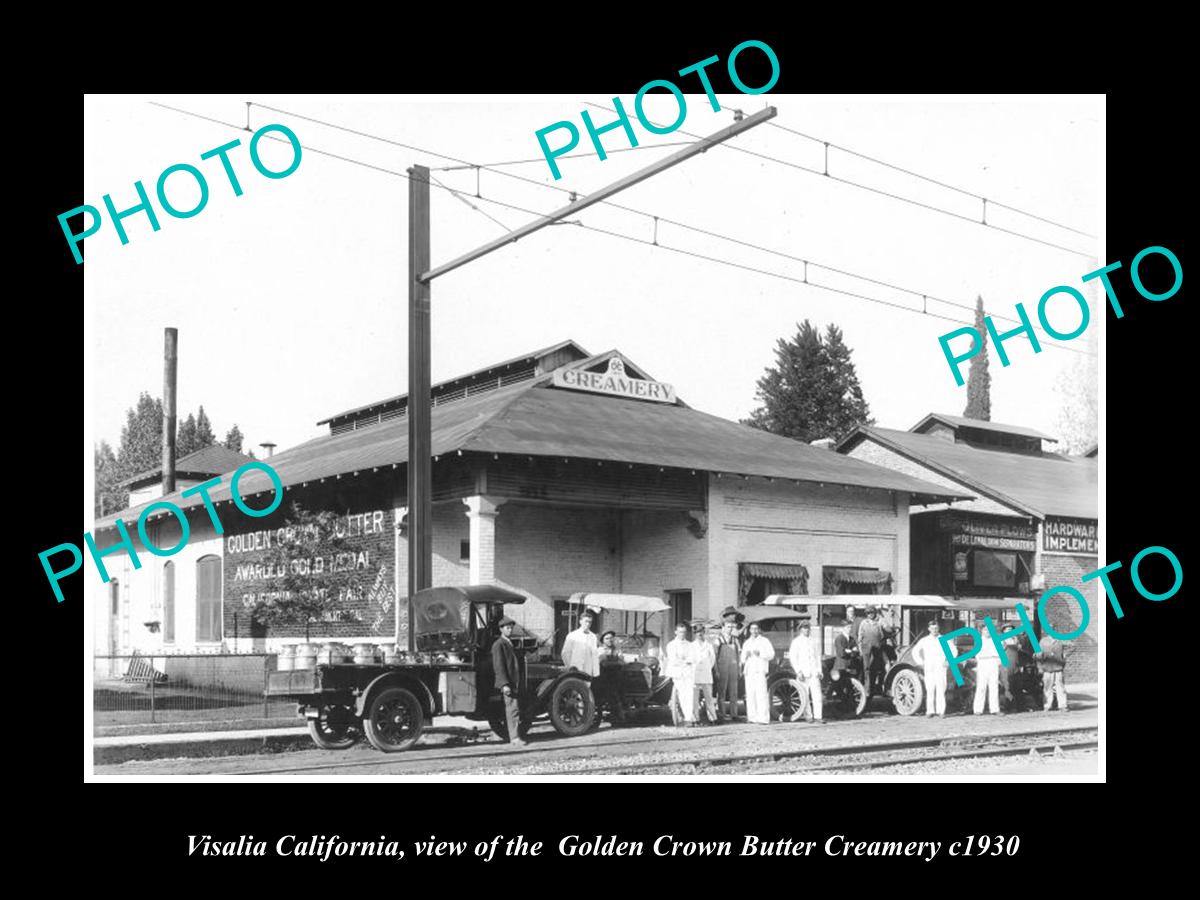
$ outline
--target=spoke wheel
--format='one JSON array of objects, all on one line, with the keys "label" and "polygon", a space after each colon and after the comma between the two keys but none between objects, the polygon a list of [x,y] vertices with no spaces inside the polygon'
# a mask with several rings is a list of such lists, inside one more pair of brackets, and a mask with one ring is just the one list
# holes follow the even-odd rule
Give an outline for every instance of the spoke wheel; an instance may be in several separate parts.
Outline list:
[{"label": "spoke wheel", "polygon": [[891,687],[891,698],[896,712],[903,716],[910,716],[918,712],[924,699],[924,687],[920,677],[916,672],[910,669],[906,669],[896,674]]},{"label": "spoke wheel", "polygon": [[591,728],[595,715],[595,703],[590,686],[584,679],[569,677],[559,682],[550,693],[549,713],[552,724],[559,733],[568,736],[578,736],[584,734]]},{"label": "spoke wheel", "polygon": [[326,750],[342,750],[351,747],[362,738],[361,725],[348,705],[320,706],[318,719],[307,719],[307,728],[312,739],[317,746]]},{"label": "spoke wheel", "polygon": [[772,720],[791,722],[799,721],[807,714],[809,702],[808,693],[803,683],[796,679],[783,678],[776,681],[770,686],[769,693],[771,716]]},{"label": "spoke wheel", "polygon": [[364,728],[368,741],[377,749],[384,752],[397,752],[408,749],[419,740],[424,724],[424,714],[418,699],[408,690],[398,687],[388,687],[378,692],[369,703],[363,721]]}]

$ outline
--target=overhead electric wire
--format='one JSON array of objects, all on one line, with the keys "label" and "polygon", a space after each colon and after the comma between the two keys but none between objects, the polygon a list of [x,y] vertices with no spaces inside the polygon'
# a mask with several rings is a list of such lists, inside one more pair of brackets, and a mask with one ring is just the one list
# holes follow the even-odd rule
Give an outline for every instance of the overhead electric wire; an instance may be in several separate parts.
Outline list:
[{"label": "overhead electric wire", "polygon": [[[718,146],[825,178],[961,220],[1015,236],[1023,239],[1086,258],[1092,258],[1093,254],[1017,231],[992,224],[982,220],[835,175],[790,161],[744,147],[731,142],[724,142]],[[586,105],[615,114],[615,110],[602,104],[585,102]],[[679,133],[699,140],[702,136],[687,132],[682,129],[675,129]]]},{"label": "overhead electric wire", "polygon": [[[494,162],[483,164],[469,164],[454,166],[437,167],[436,171],[451,171],[482,168],[487,169],[495,169],[502,166],[545,163],[545,156],[534,158]],[[689,145],[692,141],[675,141],[655,144],[643,144],[633,147],[608,149],[604,152],[608,155],[626,152],[648,150]],[[572,153],[556,157],[556,159],[572,159],[598,156],[599,152],[593,151],[588,152]]]},{"label": "overhead electric wire", "polygon": [[[861,275],[816,261],[688,224],[671,218],[657,215],[606,199],[602,203],[616,209],[756,250],[813,266],[941,303],[970,311],[974,310],[974,305],[961,303],[935,295]],[[476,164],[442,153],[283,109],[257,103],[250,104],[265,109],[388,144],[459,162],[460,167],[443,167],[440,171],[450,171],[457,168],[492,171],[496,174],[541,188],[586,198],[586,193],[575,191],[565,187],[514,174],[493,169],[488,164]],[[1008,316],[992,315],[994,319],[1015,323],[1020,321]],[[780,161],[787,165],[815,172],[797,164]],[[738,147],[734,147],[756,156],[763,155]],[[967,217],[961,217],[970,222],[976,221]],[[606,108],[597,104],[588,104],[600,108]],[[763,156],[776,162],[773,157]]]},{"label": "overhead electric wire", "polygon": [[[603,201],[617,208],[723,240],[804,263],[806,267],[805,277],[801,278],[641,238],[577,221],[556,223],[576,225],[585,229],[683,255],[769,276],[902,310],[965,325],[974,325],[971,322],[811,281],[807,277],[807,267],[814,267],[963,309],[974,309],[974,307],[943,299],[935,295],[899,286],[728,236],[617,204]],[[451,156],[378,136],[255,103],[254,105],[384,142],[398,145],[411,150],[458,161]],[[305,143],[304,150],[410,181],[410,177],[405,173],[320,149]],[[191,111],[149,100],[150,105],[241,131],[250,130],[245,127]],[[534,216],[545,214],[477,193],[475,199]],[[464,199],[460,192],[439,182],[431,177],[430,184],[455,196],[506,230],[512,230]],[[566,189],[501,172],[497,173],[543,187],[573,193]],[[1049,347],[1092,356],[1096,355],[1061,344],[1043,344]],[[288,139],[265,135],[267,139],[290,144]],[[1017,320],[994,315],[993,319]],[[469,168],[480,168],[468,163]]]},{"label": "overhead electric wire", "polygon": [[774,121],[767,121],[767,125],[843,152],[956,192],[984,201],[991,205],[1003,208],[1019,214],[1089,238],[1096,239],[1095,235],[1028,211],[984,196],[976,192],[953,185],[838,144],[802,132]]},{"label": "overhead electric wire", "polygon": [[455,197],[471,208],[502,228],[507,232],[512,231],[507,225],[492,216],[488,213],[469,201],[463,194],[443,184],[431,175],[430,182],[448,191]]}]

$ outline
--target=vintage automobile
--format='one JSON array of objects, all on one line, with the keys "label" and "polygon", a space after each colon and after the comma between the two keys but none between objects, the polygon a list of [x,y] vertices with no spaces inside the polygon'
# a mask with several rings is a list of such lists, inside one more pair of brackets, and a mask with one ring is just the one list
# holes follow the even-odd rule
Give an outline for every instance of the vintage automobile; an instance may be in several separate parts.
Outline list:
[{"label": "vintage automobile", "polygon": [[[808,715],[809,700],[808,691],[793,669],[787,655],[802,622],[812,622],[812,615],[781,603],[739,607],[738,611],[743,617],[743,628],[747,628],[751,622],[757,623],[763,636],[768,638],[776,652],[768,674],[768,692],[773,720],[798,721]],[[834,660],[831,640],[828,648],[822,648],[822,678],[824,711],[835,716],[858,716],[865,708],[867,697],[858,671],[853,668],[845,679],[832,677]]]},{"label": "vintage automobile", "polygon": [[[386,753],[410,749],[419,739],[426,722],[438,715],[456,715],[479,721],[488,721],[496,732],[507,739],[501,694],[496,690],[490,652],[505,605],[524,603],[525,596],[491,585],[429,588],[414,595],[411,602],[413,651],[400,654],[397,662],[385,663],[318,665],[314,668],[269,673],[267,695],[294,699],[316,745],[325,749],[345,749],[365,735],[373,747]],[[513,635],[522,671],[521,698],[523,727],[527,728],[537,716],[546,715],[558,733],[574,737],[591,729],[596,708],[587,678],[551,662],[532,662],[527,657],[537,643],[531,636]]]},{"label": "vintage automobile", "polygon": [[[928,621],[936,618],[941,622],[943,634],[975,621],[972,616],[992,615],[999,622],[1003,610],[1012,608],[1012,601],[975,598],[955,598],[932,595],[770,595],[763,604],[805,611],[807,617],[815,620],[814,633],[820,632],[823,650],[827,653],[832,646],[833,629],[826,623],[844,619],[846,607],[851,604],[861,611],[872,605],[879,609],[888,635],[881,686],[898,715],[910,716],[922,710],[925,699],[923,671],[912,660],[912,647],[925,634]],[[1009,708],[1028,706],[1041,690],[1030,674],[1032,666],[1023,658],[1010,684],[1017,696],[1008,698]],[[963,708],[969,705],[974,692],[975,665],[973,659],[962,667],[963,685],[959,687],[951,676],[948,680],[947,708]],[[1008,690],[1009,681],[1002,672],[1001,683]],[[961,651],[967,638],[956,639]]]},{"label": "vintage automobile", "polygon": [[662,675],[661,640],[657,631],[651,631],[649,623],[657,616],[670,610],[670,606],[659,598],[638,595],[578,592],[568,598],[568,628],[573,628],[582,610],[589,609],[600,616],[597,636],[610,629],[615,632],[615,642],[620,654],[620,664],[603,664],[600,676],[593,680],[593,695],[608,711],[612,719],[623,720],[626,715],[657,707],[665,707],[670,701],[672,685],[671,679]]}]

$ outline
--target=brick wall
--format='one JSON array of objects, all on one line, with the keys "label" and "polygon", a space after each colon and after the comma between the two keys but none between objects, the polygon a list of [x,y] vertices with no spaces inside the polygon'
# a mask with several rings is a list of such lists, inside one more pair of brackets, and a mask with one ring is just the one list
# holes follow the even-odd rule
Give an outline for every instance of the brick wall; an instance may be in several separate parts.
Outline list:
[{"label": "brick wall", "polygon": [[801,564],[809,571],[809,593],[820,593],[823,566],[858,566],[882,569],[893,573],[895,592],[906,592],[908,580],[907,535],[907,497],[884,490],[784,483],[726,477],[710,479],[709,530],[709,591],[706,609],[693,607],[698,615],[716,615],[726,605],[736,605],[738,597],[738,562]]},{"label": "brick wall", "polygon": [[569,595],[578,591],[613,592],[618,591],[619,553],[616,511],[604,509],[560,508],[510,501],[500,507],[495,526],[496,554],[495,572],[498,584],[526,594],[529,598],[524,605],[508,607],[507,613],[526,629],[542,638],[551,637],[554,629],[552,597]]},{"label": "brick wall", "polygon": [[[1091,620],[1085,633],[1067,643],[1068,653],[1066,675],[1068,686],[1073,682],[1096,682],[1098,677],[1098,631],[1100,617],[1104,615],[1107,602],[1099,581],[1086,585],[1081,582],[1081,576],[1098,568],[1098,557],[1040,553],[1037,562],[1039,569],[1046,577],[1046,590],[1061,585],[1077,588],[1087,599],[1091,614]],[[1079,626],[1082,613],[1076,600],[1066,593],[1060,593],[1049,599],[1045,606],[1047,619],[1060,633],[1069,633]]]}]

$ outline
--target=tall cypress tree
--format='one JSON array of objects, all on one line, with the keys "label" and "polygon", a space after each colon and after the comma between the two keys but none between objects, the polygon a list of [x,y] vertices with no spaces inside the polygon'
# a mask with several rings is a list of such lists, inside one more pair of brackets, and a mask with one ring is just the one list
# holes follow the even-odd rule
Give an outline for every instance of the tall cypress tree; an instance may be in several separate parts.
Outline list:
[{"label": "tall cypress tree", "polygon": [[990,421],[990,375],[988,370],[987,333],[984,323],[984,311],[982,297],[978,295],[975,313],[975,329],[982,337],[982,346],[980,352],[970,359],[967,386],[967,402],[963,417],[985,421]]}]

